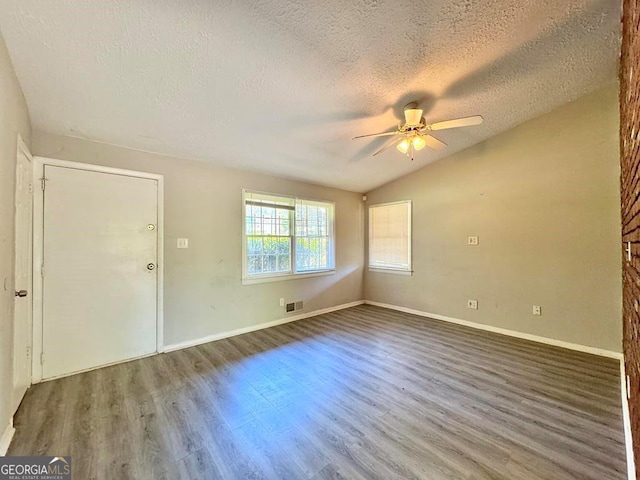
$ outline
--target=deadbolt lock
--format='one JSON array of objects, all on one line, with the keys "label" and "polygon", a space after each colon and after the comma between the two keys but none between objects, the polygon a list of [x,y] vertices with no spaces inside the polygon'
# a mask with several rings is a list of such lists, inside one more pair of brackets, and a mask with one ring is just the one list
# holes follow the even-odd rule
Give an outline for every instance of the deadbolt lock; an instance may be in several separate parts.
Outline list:
[{"label": "deadbolt lock", "polygon": [[156,266],[152,263],[148,263],[147,268],[147,269],[151,271],[152,270],[154,270]]},{"label": "deadbolt lock", "polygon": [[147,227],[148,230],[151,231],[155,230],[156,226],[153,224],[148,224]]}]

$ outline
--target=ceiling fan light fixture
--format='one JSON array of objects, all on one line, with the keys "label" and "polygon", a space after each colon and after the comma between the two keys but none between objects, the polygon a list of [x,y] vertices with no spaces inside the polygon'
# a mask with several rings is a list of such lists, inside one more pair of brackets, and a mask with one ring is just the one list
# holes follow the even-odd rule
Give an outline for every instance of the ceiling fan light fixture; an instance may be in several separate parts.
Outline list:
[{"label": "ceiling fan light fixture", "polygon": [[399,142],[396,146],[397,149],[404,154],[406,154],[410,147],[411,143],[408,138],[404,138],[401,142]]},{"label": "ceiling fan light fixture", "polygon": [[426,146],[426,142],[424,138],[420,135],[419,134],[412,138],[412,144],[415,150],[421,150]]},{"label": "ceiling fan light fixture", "polygon": [[446,143],[427,133],[433,131],[478,125],[483,122],[483,116],[477,115],[436,122],[428,124],[423,116],[423,109],[419,108],[417,102],[412,102],[405,105],[404,110],[405,122],[399,124],[396,130],[357,136],[354,139],[392,136],[393,138],[372,155],[376,156],[395,145],[397,150],[413,160],[415,152],[423,149],[428,146],[432,150],[440,150],[446,147]]}]

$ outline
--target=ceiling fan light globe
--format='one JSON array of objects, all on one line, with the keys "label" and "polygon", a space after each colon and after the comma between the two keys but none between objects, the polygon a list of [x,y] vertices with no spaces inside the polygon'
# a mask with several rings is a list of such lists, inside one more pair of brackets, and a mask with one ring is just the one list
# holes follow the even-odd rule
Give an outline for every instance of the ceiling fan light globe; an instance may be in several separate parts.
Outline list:
[{"label": "ceiling fan light globe", "polygon": [[416,135],[412,140],[412,144],[415,150],[421,150],[426,146],[426,142],[424,138],[420,135]]},{"label": "ceiling fan light globe", "polygon": [[401,142],[396,145],[396,147],[401,153],[406,154],[409,149],[411,143],[410,142],[407,138],[404,138]]}]

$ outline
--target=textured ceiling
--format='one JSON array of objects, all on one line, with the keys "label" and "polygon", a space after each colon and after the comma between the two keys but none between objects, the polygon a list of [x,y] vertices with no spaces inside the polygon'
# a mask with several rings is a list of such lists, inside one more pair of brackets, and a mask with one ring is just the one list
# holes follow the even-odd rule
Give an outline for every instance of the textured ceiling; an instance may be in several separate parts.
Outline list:
[{"label": "textured ceiling", "polygon": [[[235,1],[189,0],[0,0],[0,26],[26,97],[34,128],[160,153],[268,173],[363,192],[476,143],[616,80],[621,5],[618,0],[472,0],[392,1],[358,0],[289,1],[277,0]],[[422,150],[412,163],[393,148],[372,159],[371,155],[386,139],[351,140],[352,136],[393,129],[401,117],[403,104],[418,99],[428,122],[478,114],[485,117],[483,126],[438,132],[436,136],[450,145],[442,152]]]}]

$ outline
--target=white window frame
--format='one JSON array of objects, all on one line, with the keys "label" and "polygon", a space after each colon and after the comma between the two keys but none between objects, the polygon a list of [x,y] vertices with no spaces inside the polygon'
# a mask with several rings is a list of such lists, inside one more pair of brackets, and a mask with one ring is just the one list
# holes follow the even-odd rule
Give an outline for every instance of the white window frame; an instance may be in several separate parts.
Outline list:
[{"label": "white window frame", "polygon": [[[308,198],[247,189],[242,189],[242,285],[248,285],[281,281],[304,278],[332,275],[336,273],[335,258],[335,202],[331,201]],[[291,227],[292,231],[291,240],[291,273],[270,273],[254,275],[248,275],[247,267],[246,202],[248,194],[255,194],[294,199],[293,221]],[[297,200],[329,204],[332,206],[329,220],[330,234],[330,246],[328,250],[330,267],[325,269],[296,273],[296,240],[295,203]]]},{"label": "white window frame", "polygon": [[[403,200],[400,201],[369,205],[367,213],[368,230],[367,241],[367,266],[369,271],[372,272],[386,273],[411,276],[413,274],[412,265],[412,200]],[[407,205],[408,209],[407,241],[408,263],[408,268],[401,268],[374,266],[371,265],[370,254],[371,236],[372,232],[371,215],[371,209],[400,204]]]}]

